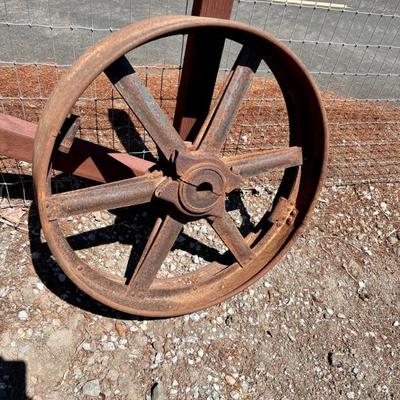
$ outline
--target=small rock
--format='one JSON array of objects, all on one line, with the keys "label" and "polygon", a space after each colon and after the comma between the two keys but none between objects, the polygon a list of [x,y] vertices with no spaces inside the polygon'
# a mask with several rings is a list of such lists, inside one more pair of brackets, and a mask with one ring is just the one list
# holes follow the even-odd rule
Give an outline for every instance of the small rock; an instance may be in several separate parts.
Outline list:
[{"label": "small rock", "polygon": [[230,375],[226,375],[225,379],[229,385],[233,386],[234,384],[235,386],[236,380]]},{"label": "small rock", "polygon": [[232,390],[230,393],[230,395],[231,399],[236,400],[240,398],[240,393],[236,390]]},{"label": "small rock", "polygon": [[163,354],[159,352],[157,353],[156,354],[156,355],[154,359],[154,364],[159,364],[161,363],[163,359]]},{"label": "small rock", "polygon": [[18,318],[23,321],[29,320],[28,319],[28,315],[27,311],[23,310],[18,313]]},{"label": "small rock", "polygon": [[190,315],[190,319],[195,322],[199,321],[200,317],[199,314],[195,313],[191,314]]},{"label": "small rock", "polygon": [[333,367],[345,369],[348,369],[351,362],[351,361],[348,356],[342,353],[338,353],[330,352],[328,354],[328,363]]},{"label": "small rock", "polygon": [[349,271],[353,276],[358,277],[362,272],[362,268],[359,263],[357,263],[354,259],[350,259],[350,260],[348,263],[348,267],[347,267]]},{"label": "small rock", "polygon": [[91,351],[91,344],[87,342],[85,342],[82,344],[82,348],[86,351]]},{"label": "small rock", "polygon": [[147,321],[145,321],[139,325],[141,327],[139,328],[145,331],[147,330]]},{"label": "small rock", "polygon": [[354,399],[355,397],[355,393],[353,392],[348,392],[346,395],[348,399]]},{"label": "small rock", "polygon": [[107,342],[103,344],[103,349],[106,351],[114,351],[115,349],[115,344],[112,342]]},{"label": "small rock", "polygon": [[355,375],[357,380],[360,381],[364,378],[364,373],[359,370],[359,368],[355,367],[352,370],[353,374]]},{"label": "small rock", "polygon": [[337,316],[339,319],[346,319],[346,316],[342,313],[338,313]]},{"label": "small rock", "polygon": [[95,220],[99,222],[102,221],[102,213],[99,211],[95,211],[94,213],[93,211],[93,216],[95,219]]},{"label": "small rock", "polygon": [[393,326],[395,327],[399,327],[400,325],[400,321],[397,320],[393,322]]},{"label": "small rock", "polygon": [[393,236],[389,236],[388,240],[389,244],[393,246],[396,245],[399,240],[396,236],[392,235]]},{"label": "small rock", "polygon": [[96,380],[91,380],[85,383],[82,389],[83,394],[88,396],[97,397],[100,395],[100,384],[98,379],[94,379]]},{"label": "small rock", "polygon": [[163,382],[159,382],[154,384],[151,390],[151,400],[167,400],[166,392],[163,384],[161,383]]},{"label": "small rock", "polygon": [[111,369],[107,375],[110,380],[114,382],[118,380],[119,374],[119,372],[113,369],[112,370]]},{"label": "small rock", "polygon": [[126,325],[121,321],[116,321],[115,326],[115,328],[119,336],[124,337],[127,335],[128,329]]},{"label": "small rock", "polygon": [[363,249],[366,254],[370,256],[372,255],[372,251],[367,247],[369,246],[363,246]]}]

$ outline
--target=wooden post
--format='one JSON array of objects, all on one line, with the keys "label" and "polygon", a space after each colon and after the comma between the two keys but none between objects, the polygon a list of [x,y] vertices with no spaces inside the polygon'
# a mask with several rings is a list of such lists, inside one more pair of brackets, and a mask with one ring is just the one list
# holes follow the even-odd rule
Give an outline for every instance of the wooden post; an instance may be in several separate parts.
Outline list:
[{"label": "wooden post", "polygon": [[[208,113],[212,98],[214,86],[216,81],[224,45],[224,38],[205,33],[198,35],[192,34],[188,36],[184,59],[180,85],[178,91],[176,109],[174,119],[174,126],[185,140],[193,140],[197,134]],[[233,0],[194,0],[192,11],[192,15],[197,16],[211,17],[229,19],[233,6]]]}]

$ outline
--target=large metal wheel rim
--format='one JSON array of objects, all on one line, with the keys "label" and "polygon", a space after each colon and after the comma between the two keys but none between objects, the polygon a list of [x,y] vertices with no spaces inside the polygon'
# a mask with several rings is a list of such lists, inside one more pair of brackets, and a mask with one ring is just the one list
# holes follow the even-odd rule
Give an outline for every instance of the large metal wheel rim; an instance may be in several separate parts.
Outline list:
[{"label": "large metal wheel rim", "polygon": [[[33,175],[42,227],[49,246],[56,259],[71,280],[84,291],[103,303],[122,311],[148,316],[166,316],[177,315],[196,310],[218,303],[247,287],[273,266],[285,253],[297,236],[301,233],[304,223],[310,215],[321,186],[326,167],[327,136],[324,112],[318,92],[310,77],[296,56],[267,33],[240,23],[222,20],[194,17],[162,17],[129,26],[101,41],[91,50],[83,55],[72,67],[59,83],[50,97],[40,120],[36,137],[33,165]],[[288,111],[293,113],[293,98],[299,97],[301,92],[305,91],[303,117],[307,115],[306,110],[310,105],[319,112],[311,118],[313,123],[304,120],[305,128],[296,128],[295,141],[300,130],[303,134],[309,124],[313,130],[310,134],[311,140],[309,151],[315,155],[313,179],[304,172],[298,185],[300,193],[306,189],[310,192],[303,197],[302,213],[293,231],[288,233],[278,251],[270,257],[264,266],[252,271],[241,271],[237,268],[222,268],[218,276],[235,273],[242,273],[241,277],[235,279],[240,285],[223,284],[214,276],[209,279],[207,290],[196,290],[191,286],[189,291],[183,282],[175,286],[177,297],[170,296],[168,305],[165,301],[165,295],[172,287],[168,280],[162,285],[156,283],[151,293],[154,297],[137,298],[133,296],[130,300],[118,295],[118,282],[110,278],[105,286],[95,272],[80,261],[67,243],[59,227],[57,222],[49,223],[45,205],[48,195],[48,167],[56,136],[69,111],[89,84],[110,64],[127,52],[148,42],[172,34],[186,33],[191,30],[208,28],[223,29],[227,38],[236,39],[240,36],[260,47],[264,46],[267,53],[273,49],[275,58],[277,54],[289,64],[289,71],[296,70],[296,77],[291,79],[290,92],[286,89],[286,99]],[[265,56],[279,83],[287,81],[284,71],[277,71],[276,60],[271,60]],[[78,88],[73,85],[79,78],[80,84]],[[300,125],[299,118],[293,123]],[[205,268],[198,276],[204,274]]]}]

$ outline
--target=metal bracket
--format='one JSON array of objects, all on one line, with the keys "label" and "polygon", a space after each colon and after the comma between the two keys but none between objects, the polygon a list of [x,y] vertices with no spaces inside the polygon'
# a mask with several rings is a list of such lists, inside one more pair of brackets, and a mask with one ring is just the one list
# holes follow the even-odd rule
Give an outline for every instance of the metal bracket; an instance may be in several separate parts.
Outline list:
[{"label": "metal bracket", "polygon": [[286,198],[280,197],[277,203],[268,219],[268,221],[279,226],[283,225],[285,222],[289,225],[293,224],[295,219],[298,212],[293,202],[289,202]]}]

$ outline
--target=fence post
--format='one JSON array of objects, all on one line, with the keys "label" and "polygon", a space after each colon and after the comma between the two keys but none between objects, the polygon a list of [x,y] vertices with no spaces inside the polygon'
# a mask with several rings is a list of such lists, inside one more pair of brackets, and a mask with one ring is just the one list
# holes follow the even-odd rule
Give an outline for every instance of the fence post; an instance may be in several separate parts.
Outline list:
[{"label": "fence post", "polygon": [[[205,32],[201,35],[191,34],[188,36],[183,65],[181,79],[178,91],[176,109],[174,119],[174,126],[183,138],[189,140],[193,140],[196,136],[207,115],[211,103],[214,86],[216,81],[220,63],[225,39],[214,35],[209,35]],[[233,6],[233,0],[194,0],[192,11],[192,15],[199,16],[229,19]]]}]

